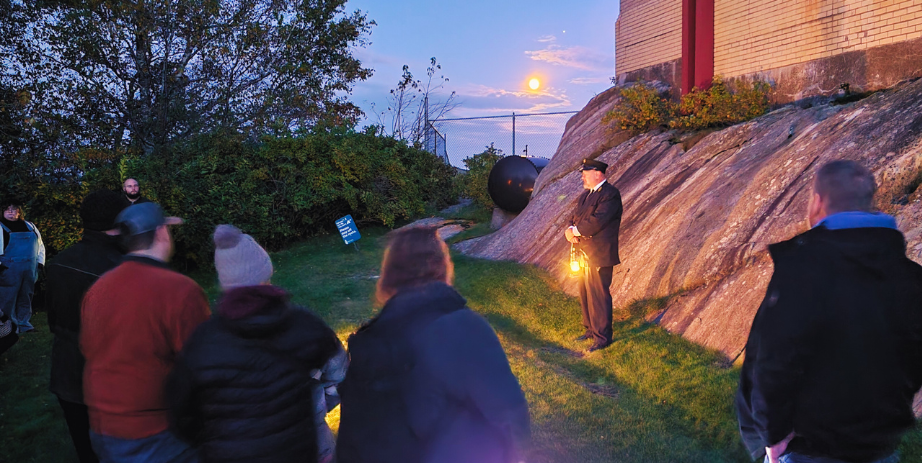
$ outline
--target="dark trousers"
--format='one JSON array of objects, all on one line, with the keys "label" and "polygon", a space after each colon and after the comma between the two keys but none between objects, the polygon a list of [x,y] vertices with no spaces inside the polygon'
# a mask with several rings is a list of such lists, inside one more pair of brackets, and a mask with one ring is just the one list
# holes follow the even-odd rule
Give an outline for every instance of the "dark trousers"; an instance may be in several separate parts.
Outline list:
[{"label": "dark trousers", "polygon": [[67,401],[58,398],[59,403],[63,411],[66,422],[68,426],[71,437],[81,463],[98,463],[99,460],[94,451],[91,444],[89,432],[89,425],[88,410],[86,405]]},{"label": "dark trousers", "polygon": [[582,312],[582,324],[586,329],[586,333],[590,335],[597,344],[608,344],[612,342],[612,326],[613,310],[610,289],[613,273],[613,267],[595,267],[589,262],[584,269],[580,279],[579,293]]}]

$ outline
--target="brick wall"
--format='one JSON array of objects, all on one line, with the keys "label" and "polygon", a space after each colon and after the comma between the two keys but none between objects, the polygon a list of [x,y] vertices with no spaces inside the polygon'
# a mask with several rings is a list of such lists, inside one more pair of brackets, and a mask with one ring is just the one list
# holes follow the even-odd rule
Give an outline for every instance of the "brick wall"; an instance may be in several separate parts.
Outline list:
[{"label": "brick wall", "polygon": [[[715,73],[727,77],[739,76],[834,56],[840,54],[922,37],[922,0],[750,0],[745,2],[737,0],[715,0]],[[660,62],[672,59],[673,53],[666,53],[659,57]],[[673,0],[672,3],[680,4],[682,0]]]},{"label": "brick wall", "polygon": [[681,58],[682,0],[621,0],[619,18],[616,24],[616,74],[618,75]]}]

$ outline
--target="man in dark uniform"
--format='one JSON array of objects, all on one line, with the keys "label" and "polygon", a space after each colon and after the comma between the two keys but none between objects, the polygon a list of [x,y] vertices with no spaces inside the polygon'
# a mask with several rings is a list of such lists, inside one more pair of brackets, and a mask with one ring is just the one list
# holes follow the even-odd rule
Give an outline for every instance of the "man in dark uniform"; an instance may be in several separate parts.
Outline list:
[{"label": "man in dark uniform", "polygon": [[575,245],[586,257],[580,280],[580,298],[582,313],[582,323],[586,331],[577,340],[591,339],[595,342],[587,351],[592,352],[606,347],[612,343],[612,298],[610,292],[614,266],[620,263],[618,252],[618,237],[623,208],[619,190],[606,182],[605,172],[608,166],[602,162],[585,158],[580,168],[584,191],[579,197],[576,209],[565,232],[566,239]]}]

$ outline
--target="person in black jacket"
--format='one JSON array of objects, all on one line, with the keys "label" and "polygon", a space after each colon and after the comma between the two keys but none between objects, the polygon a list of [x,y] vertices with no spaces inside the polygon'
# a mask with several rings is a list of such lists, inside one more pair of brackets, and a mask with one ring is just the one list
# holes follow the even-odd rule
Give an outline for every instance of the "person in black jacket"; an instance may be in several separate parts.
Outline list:
[{"label": "person in black jacket", "polygon": [[128,178],[123,183],[122,190],[124,194],[122,198],[125,208],[135,204],[140,204],[150,202],[150,200],[140,194],[139,182],[133,178]]},{"label": "person in black jacket", "polygon": [[[274,270],[269,256],[251,237],[228,225],[219,225],[215,233],[215,264],[223,293],[212,318],[201,325],[186,343],[167,382],[166,397],[171,407],[171,426],[177,435],[198,447],[203,462],[318,462],[318,445],[314,393],[321,381],[325,365],[343,351],[342,345],[332,330],[316,315],[291,303],[289,293],[268,283]],[[333,407],[336,403],[328,400],[327,405]]]},{"label": "person in black jacket", "polygon": [[529,417],[527,403],[496,335],[485,319],[467,308],[465,299],[451,287],[453,268],[446,244],[439,238],[436,228],[420,227],[395,231],[386,249],[376,295],[383,308],[379,314],[350,337],[348,343],[352,363],[340,388],[342,399],[337,451],[338,463],[469,463],[509,463],[522,461],[521,451],[529,436]]},{"label": "person in black jacket", "polygon": [[118,230],[114,223],[123,206],[119,193],[108,190],[91,192],[81,204],[80,215],[84,229],[81,241],[58,254],[46,267],[46,303],[49,327],[54,336],[51,359],[50,391],[56,395],[61,406],[76,450],[81,463],[99,462],[90,444],[88,411],[83,399],[83,380],[84,358],[79,350],[80,314],[82,300],[89,287],[104,273],[115,267],[122,261],[123,251],[119,243]]},{"label": "person in black jacket", "polygon": [[581,179],[585,190],[578,199],[577,206],[570,220],[570,225],[565,231],[565,238],[584,254],[585,260],[580,277],[579,293],[582,312],[582,322],[585,332],[576,340],[593,340],[592,344],[587,351],[592,352],[606,347],[611,344],[613,332],[612,324],[613,312],[612,298],[610,290],[614,266],[620,264],[618,238],[623,208],[619,190],[606,181],[605,172],[608,165],[597,160],[583,159],[581,169]]},{"label": "person in black jacket", "polygon": [[836,161],[823,165],[817,172],[809,208],[810,230],[787,241],[769,246],[775,269],[749,334],[736,402],[742,438],[754,459],[766,455],[765,462],[897,462],[896,452],[902,433],[913,426],[912,397],[922,387],[922,268],[905,256],[905,241],[892,216],[870,212],[876,187],[872,173],[854,161]]}]

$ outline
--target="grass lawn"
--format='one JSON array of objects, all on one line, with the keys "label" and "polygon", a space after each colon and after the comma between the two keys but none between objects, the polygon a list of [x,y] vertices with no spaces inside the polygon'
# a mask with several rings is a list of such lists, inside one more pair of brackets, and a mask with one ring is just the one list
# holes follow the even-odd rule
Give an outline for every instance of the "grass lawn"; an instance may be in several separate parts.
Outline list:
[{"label": "grass lawn", "polygon": [[[533,443],[528,462],[749,462],[739,440],[732,403],[739,369],[727,367],[723,358],[638,318],[653,301],[639,303],[616,312],[615,343],[606,350],[583,356],[579,353],[586,346],[571,340],[580,333],[578,300],[564,295],[556,282],[544,272],[530,266],[473,259],[456,255],[456,286],[471,308],[484,315],[497,331],[529,401],[533,423]],[[272,255],[277,271],[273,282],[292,291],[295,301],[316,311],[345,339],[361,322],[376,313],[371,300],[383,250],[384,228],[363,229],[359,249],[344,245],[338,236],[318,237]],[[44,313],[35,315],[37,332],[29,334],[0,359],[0,462],[76,462],[57,402],[47,390],[51,337],[47,330]],[[917,429],[906,438],[901,449],[904,462],[922,461],[922,429]],[[217,294],[214,274],[193,275],[214,298]],[[334,427],[338,422],[338,408],[327,418]],[[467,236],[488,231],[483,227],[469,229]]]}]

